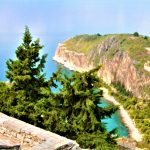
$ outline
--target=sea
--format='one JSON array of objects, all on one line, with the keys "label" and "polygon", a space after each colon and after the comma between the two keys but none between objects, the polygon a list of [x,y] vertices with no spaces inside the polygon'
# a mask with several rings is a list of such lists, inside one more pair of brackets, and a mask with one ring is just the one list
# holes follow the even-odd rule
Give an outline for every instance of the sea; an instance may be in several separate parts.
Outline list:
[{"label": "sea", "polygon": [[[58,44],[71,37],[75,35],[68,34],[62,33],[61,34],[41,35],[33,35],[34,37],[42,39],[41,40],[41,42],[44,47],[39,55],[48,54],[48,58],[47,56],[44,72],[46,73],[46,77],[48,80],[54,71],[55,73],[60,66],[63,67],[63,66],[52,60],[52,58],[54,55]],[[0,40],[0,81],[7,81],[9,80],[5,77],[7,69],[6,62],[8,59],[12,59],[14,60],[16,59],[15,52],[17,48],[22,42],[22,36],[21,34],[18,34],[14,35],[1,35]],[[126,126],[124,125],[118,112],[117,112],[110,117],[112,118],[107,118],[102,120],[105,124],[106,125],[106,129],[109,131],[114,130],[112,129],[117,128],[117,133],[119,137],[128,137],[128,130]],[[110,103],[103,99],[101,102],[100,106],[102,107],[106,107],[111,104]],[[72,72],[66,68],[62,68],[64,69],[62,70],[64,73],[69,74]]]}]

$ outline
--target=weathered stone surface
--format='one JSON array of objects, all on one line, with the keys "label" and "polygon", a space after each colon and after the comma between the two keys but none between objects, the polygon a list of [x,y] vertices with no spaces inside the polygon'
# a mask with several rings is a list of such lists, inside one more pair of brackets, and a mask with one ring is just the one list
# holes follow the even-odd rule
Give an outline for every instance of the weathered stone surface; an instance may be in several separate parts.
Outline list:
[{"label": "weathered stone surface", "polygon": [[21,133],[31,134],[31,133],[33,129],[29,126],[24,126],[26,127],[21,128]]},{"label": "weathered stone surface", "polygon": [[9,120],[9,117],[6,115],[2,113],[0,113],[0,119],[1,117],[0,122],[0,127],[3,126],[4,122]]},{"label": "weathered stone surface", "polygon": [[[78,149],[80,149],[78,144],[76,142],[61,136],[51,132],[47,131],[44,130],[29,124],[24,122],[0,113],[0,118],[1,124],[0,129],[0,133],[6,136],[6,137],[16,139],[17,142],[18,140],[21,146],[21,150],[55,150],[60,148],[63,149],[67,150],[68,147],[71,150],[76,147]],[[25,148],[26,147],[28,148]]]},{"label": "weathered stone surface", "polygon": [[19,147],[20,147],[20,145],[17,139],[16,141],[15,139],[10,137],[9,135],[9,137],[4,135],[0,133],[0,149],[2,149],[2,146],[5,150],[6,148],[10,149],[14,149],[15,150]]},{"label": "weathered stone surface", "polygon": [[14,121],[13,121],[7,120],[9,121],[5,121],[3,125],[5,128],[9,128],[9,130],[14,130],[12,131],[20,132],[21,127]]}]

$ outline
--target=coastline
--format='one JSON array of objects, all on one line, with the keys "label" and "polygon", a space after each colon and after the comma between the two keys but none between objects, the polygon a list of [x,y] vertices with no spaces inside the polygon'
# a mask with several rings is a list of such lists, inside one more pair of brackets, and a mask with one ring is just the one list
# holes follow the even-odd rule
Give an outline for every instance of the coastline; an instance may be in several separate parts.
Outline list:
[{"label": "coastline", "polygon": [[114,105],[118,105],[119,107],[119,112],[123,122],[126,126],[128,129],[129,133],[129,137],[132,139],[133,139],[138,142],[142,141],[142,136],[138,130],[135,126],[134,122],[133,121],[130,117],[128,113],[119,102],[116,101],[114,97],[109,95],[108,93],[108,89],[102,87],[101,89],[102,89],[104,93],[103,92],[104,99],[114,104]]},{"label": "coastline", "polygon": [[[128,129],[129,133],[129,137],[134,140],[138,142],[142,141],[142,136],[138,130],[135,126],[132,119],[130,117],[128,113],[119,102],[116,101],[114,97],[110,96],[108,93],[108,89],[104,88],[100,88],[104,91],[103,97],[104,95],[105,100],[106,100],[113,103],[114,105],[118,105],[119,107],[119,112],[123,122],[126,126]],[[80,67],[77,67],[72,64],[68,62],[66,62],[62,59],[59,57],[56,56],[56,54],[53,58],[53,60],[59,63],[60,63],[70,70],[78,71],[80,72],[84,72],[89,70],[91,69],[84,69]]]},{"label": "coastline", "polygon": [[89,69],[84,69],[80,67],[77,67],[70,63],[65,61],[59,57],[58,57],[55,55],[52,59],[57,62],[61,64],[65,67],[69,69],[70,70],[81,72],[85,72],[91,70]]}]

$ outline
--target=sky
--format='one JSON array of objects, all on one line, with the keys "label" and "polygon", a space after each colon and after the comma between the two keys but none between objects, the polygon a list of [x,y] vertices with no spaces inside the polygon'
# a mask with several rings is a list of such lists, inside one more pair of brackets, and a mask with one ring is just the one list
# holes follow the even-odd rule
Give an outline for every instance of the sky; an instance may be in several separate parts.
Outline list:
[{"label": "sky", "polygon": [[0,0],[0,81],[8,81],[5,76],[5,72],[7,67],[5,62],[10,58],[15,59],[15,50],[21,41],[22,34],[24,31],[25,24],[28,26],[33,36],[38,37],[43,40],[42,44],[44,44],[45,48],[43,53],[48,53],[49,55],[47,61],[46,70],[46,74],[49,79],[51,73],[55,71],[55,67],[52,62],[52,56],[54,56],[54,52],[59,41],[64,40],[70,36],[74,36],[78,34],[94,34],[98,33],[102,34],[121,33],[133,33],[137,31],[141,34],[150,36],[150,0]]},{"label": "sky", "polygon": [[138,32],[143,35],[147,35],[150,36],[150,0],[0,0],[0,80],[5,80],[6,62],[9,58],[15,59],[15,51],[22,41],[23,34],[25,25],[29,27],[32,36],[36,38],[40,38],[41,42],[44,46],[41,52],[41,54],[47,53],[48,55],[46,66],[48,71],[56,68],[55,67],[52,61],[55,51],[59,42],[61,42],[73,36],[80,34],[94,34],[98,33],[102,34],[125,33],[131,33]]},{"label": "sky", "polygon": [[28,25],[33,34],[38,35],[43,35],[47,34],[51,35],[56,34],[70,34],[72,35],[88,33],[90,34],[99,33],[103,34],[114,33],[132,33],[136,31],[144,35],[150,35],[150,0],[0,0],[0,40],[4,40],[11,35],[17,35],[22,34],[25,25]]}]

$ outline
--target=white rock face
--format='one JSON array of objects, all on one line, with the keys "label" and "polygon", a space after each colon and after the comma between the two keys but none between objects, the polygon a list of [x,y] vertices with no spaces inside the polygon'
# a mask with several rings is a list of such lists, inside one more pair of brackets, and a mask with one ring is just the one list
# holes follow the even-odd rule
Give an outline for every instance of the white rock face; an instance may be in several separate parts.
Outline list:
[{"label": "white rock face", "polygon": [[91,64],[88,61],[86,57],[83,53],[77,53],[73,51],[68,51],[65,46],[64,44],[59,44],[54,57],[53,56],[53,60],[54,60],[62,64],[66,67],[70,69],[71,70],[76,70],[80,72],[83,71],[87,71],[93,68]]}]

